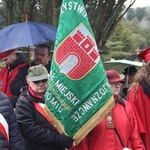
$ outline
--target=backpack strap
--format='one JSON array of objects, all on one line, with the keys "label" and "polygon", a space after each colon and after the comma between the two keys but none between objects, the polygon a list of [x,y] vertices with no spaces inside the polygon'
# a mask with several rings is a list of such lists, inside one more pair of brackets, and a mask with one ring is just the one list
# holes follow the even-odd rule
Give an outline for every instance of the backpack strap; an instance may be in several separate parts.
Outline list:
[{"label": "backpack strap", "polygon": [[114,130],[121,144],[122,148],[124,148],[125,147],[121,138],[117,129],[118,128],[114,128]]}]

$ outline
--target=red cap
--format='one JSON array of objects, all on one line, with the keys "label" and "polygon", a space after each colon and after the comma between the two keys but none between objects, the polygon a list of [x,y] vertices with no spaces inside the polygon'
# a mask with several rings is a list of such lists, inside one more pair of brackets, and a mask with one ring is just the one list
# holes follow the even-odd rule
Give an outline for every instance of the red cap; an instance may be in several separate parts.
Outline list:
[{"label": "red cap", "polygon": [[149,61],[150,59],[150,47],[146,49],[139,53],[137,56],[145,61],[145,63]]},{"label": "red cap", "polygon": [[4,52],[0,53],[0,59],[2,59],[6,57],[10,54],[16,50],[12,49],[10,50],[8,50]]},{"label": "red cap", "polygon": [[110,70],[106,71],[106,74],[109,82],[111,83],[115,82],[119,82],[123,83],[126,82],[122,79],[121,78],[119,74],[118,74],[116,70]]}]

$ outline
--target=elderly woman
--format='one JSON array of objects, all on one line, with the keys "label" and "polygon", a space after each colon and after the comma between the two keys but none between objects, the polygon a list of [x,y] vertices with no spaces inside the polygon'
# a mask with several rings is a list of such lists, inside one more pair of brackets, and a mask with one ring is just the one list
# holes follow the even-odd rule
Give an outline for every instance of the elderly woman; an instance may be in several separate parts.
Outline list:
[{"label": "elderly woman", "polygon": [[116,103],[114,107],[102,121],[84,138],[79,145],[76,146],[76,150],[119,150],[126,149],[143,150],[145,149],[141,139],[138,133],[137,122],[134,113],[133,109],[130,103],[120,97],[119,95],[121,84],[125,81],[121,79],[118,73],[114,70],[108,70],[110,71],[106,71],[106,73],[110,86],[111,89],[114,96],[115,103]]}]

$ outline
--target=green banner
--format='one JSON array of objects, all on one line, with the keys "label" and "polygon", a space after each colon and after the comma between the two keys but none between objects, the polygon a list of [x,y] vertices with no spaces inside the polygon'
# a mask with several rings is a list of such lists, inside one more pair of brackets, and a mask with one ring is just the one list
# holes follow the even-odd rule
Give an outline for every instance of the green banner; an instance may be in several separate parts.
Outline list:
[{"label": "green banner", "polygon": [[60,133],[65,133],[74,138],[77,145],[86,135],[86,134],[96,126],[112,108],[114,106],[114,102],[113,98],[101,59],[100,58],[94,36],[89,23],[85,7],[82,0],[63,0],[61,8],[59,21],[56,39],[52,61],[51,71],[50,74],[50,78],[46,95],[46,106],[45,108],[46,112],[52,121],[54,125]]}]

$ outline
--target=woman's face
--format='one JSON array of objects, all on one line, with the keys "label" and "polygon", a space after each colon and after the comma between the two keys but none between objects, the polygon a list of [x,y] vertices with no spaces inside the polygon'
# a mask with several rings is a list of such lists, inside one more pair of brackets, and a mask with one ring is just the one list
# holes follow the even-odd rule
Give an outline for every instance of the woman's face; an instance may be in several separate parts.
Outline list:
[{"label": "woman's face", "polygon": [[119,94],[121,85],[122,85],[121,82],[113,82],[109,83],[110,85],[110,87],[112,91],[113,95],[118,95]]}]

